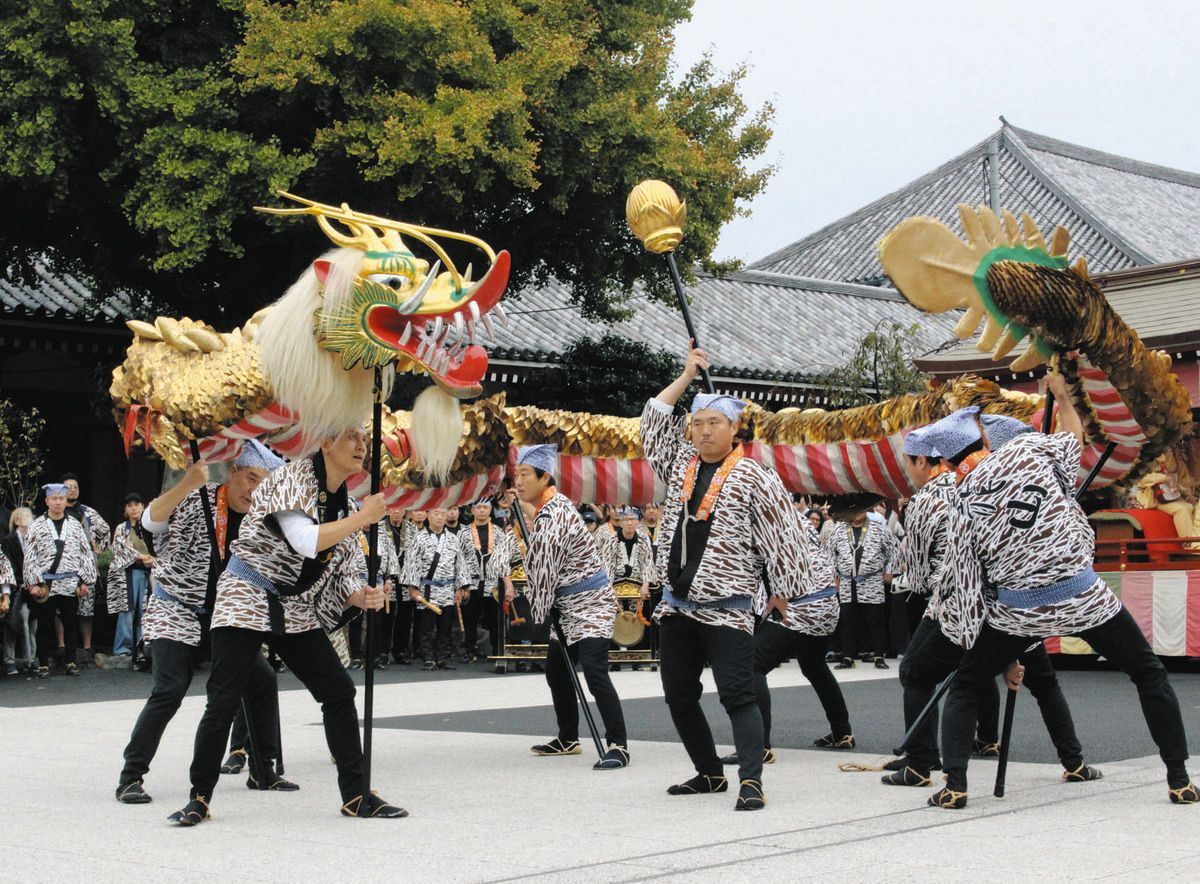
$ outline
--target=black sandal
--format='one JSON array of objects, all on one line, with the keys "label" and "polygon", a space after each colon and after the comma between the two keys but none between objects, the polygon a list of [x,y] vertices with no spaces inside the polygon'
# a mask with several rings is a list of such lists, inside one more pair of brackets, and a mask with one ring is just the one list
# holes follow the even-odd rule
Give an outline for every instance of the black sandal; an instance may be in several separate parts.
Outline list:
[{"label": "black sandal", "polygon": [[855,739],[853,735],[836,736],[831,733],[814,741],[813,746],[820,748],[824,748],[842,750],[849,750],[855,748]]},{"label": "black sandal", "polygon": [[945,809],[960,809],[965,807],[967,803],[968,793],[956,791],[946,787],[944,787],[928,799],[927,804],[933,807],[937,807]]},{"label": "black sandal", "polygon": [[[737,753],[732,753],[721,758],[721,764],[728,766],[737,766],[739,763]],[[766,747],[764,750],[763,764],[773,764],[778,760],[770,747]]]},{"label": "black sandal", "polygon": [[602,758],[593,765],[593,769],[598,770],[608,770],[624,768],[630,764],[630,755],[626,747],[614,744],[610,744],[607,751]]},{"label": "black sandal", "polygon": [[1078,768],[1072,771],[1063,770],[1062,779],[1066,782],[1086,782],[1102,779],[1103,775],[1100,770],[1089,766],[1085,764],[1081,764]]},{"label": "black sandal", "polygon": [[[367,797],[367,813],[363,816],[371,818],[402,818],[408,816],[408,810],[392,805],[379,797],[378,792],[372,791]],[[341,815],[349,817],[359,817],[359,806],[363,796],[359,795],[345,803],[341,808]]]},{"label": "black sandal", "polygon": [[247,759],[247,753],[245,749],[233,749],[223,763],[220,769],[220,774],[239,774],[243,769]]},{"label": "black sandal", "polygon": [[766,800],[761,781],[752,779],[743,779],[740,784],[739,796],[735,804],[735,811],[749,811],[763,809],[766,805]]},{"label": "black sandal", "polygon": [[150,803],[153,799],[144,791],[142,780],[138,779],[118,786],[116,790],[116,799],[122,803],[129,804],[141,804]]},{"label": "black sandal", "polygon": [[972,748],[972,755],[979,757],[998,757],[1000,753],[1000,742],[987,742],[978,738],[974,738]]},{"label": "black sandal", "polygon": [[722,775],[712,776],[699,774],[683,783],[669,786],[666,794],[673,795],[687,795],[720,793],[728,790],[728,779]]},{"label": "black sandal", "polygon": [[540,756],[560,756],[581,754],[582,750],[578,740],[564,741],[556,737],[545,744],[539,744],[530,748],[533,753]]},{"label": "black sandal", "polygon": [[184,808],[169,815],[167,820],[182,827],[191,827],[211,818],[208,805],[203,796],[197,795],[189,801]]},{"label": "black sandal", "polygon": [[248,774],[246,785],[250,790],[290,792],[299,790],[299,785],[284,778],[273,771],[266,772],[261,783],[255,778],[253,771]]},{"label": "black sandal", "polygon": [[927,772],[923,772],[910,766],[905,766],[903,769],[881,778],[881,782],[886,785],[899,786],[927,787],[933,783]]},{"label": "black sandal", "polygon": [[1189,781],[1188,784],[1180,788],[1169,788],[1169,798],[1172,804],[1191,804],[1200,803],[1200,792],[1194,783]]}]

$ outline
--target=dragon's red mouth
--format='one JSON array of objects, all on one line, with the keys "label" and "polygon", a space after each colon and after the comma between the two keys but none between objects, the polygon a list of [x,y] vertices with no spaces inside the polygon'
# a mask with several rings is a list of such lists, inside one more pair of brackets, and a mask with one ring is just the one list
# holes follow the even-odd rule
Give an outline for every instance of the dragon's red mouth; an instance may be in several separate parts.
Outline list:
[{"label": "dragon's red mouth", "polygon": [[380,305],[371,308],[364,319],[369,332],[389,347],[405,354],[452,392],[472,393],[480,388],[488,365],[487,351],[474,342],[481,332],[494,339],[490,316],[493,312],[503,322],[506,318],[499,302],[508,282],[511,259],[506,251],[500,251],[486,274],[472,289],[460,306],[435,314],[403,314],[391,307]]}]

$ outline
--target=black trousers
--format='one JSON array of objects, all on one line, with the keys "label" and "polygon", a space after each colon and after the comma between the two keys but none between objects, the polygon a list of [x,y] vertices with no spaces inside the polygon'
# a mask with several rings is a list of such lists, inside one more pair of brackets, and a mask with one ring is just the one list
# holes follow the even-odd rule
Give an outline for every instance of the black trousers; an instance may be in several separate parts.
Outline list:
[{"label": "black trousers", "polygon": [[461,606],[463,621],[464,649],[466,654],[473,655],[477,653],[477,647],[479,639],[479,623],[483,609],[484,591],[477,589],[473,589],[468,593]]},{"label": "black trousers", "polygon": [[489,594],[485,594],[481,603],[480,618],[479,622],[482,628],[488,632],[492,655],[503,655],[504,633],[504,619],[501,605]]},{"label": "black trousers", "polygon": [[840,610],[839,630],[840,649],[843,657],[853,659],[857,657],[861,648],[866,647],[873,657],[881,657],[886,655],[887,647],[887,617],[885,603],[869,604],[858,601],[856,588],[852,586],[851,593],[852,601],[848,604],[842,604]]},{"label": "black trousers", "polygon": [[453,620],[456,616],[453,606],[447,605],[439,615],[427,608],[421,605],[415,615],[417,638],[421,660],[438,662],[447,660],[451,657],[452,645],[452,630]]},{"label": "black trousers", "polygon": [[802,673],[811,684],[821,703],[835,738],[852,734],[848,713],[840,687],[824,658],[828,645],[828,637],[808,635],[789,628],[774,621],[768,620],[759,624],[755,634],[754,682],[757,701],[763,720],[764,746],[771,747],[771,699],[765,675],[794,657],[798,660]]},{"label": "black trousers", "polygon": [[731,627],[703,624],[690,617],[673,614],[663,618],[660,624],[660,672],[665,698],[674,724],[697,773],[721,777],[723,770],[710,728],[700,703],[703,690],[701,675],[706,663],[711,666],[720,701],[730,718],[739,765],[739,778],[761,780],[764,749],[763,721],[755,688],[755,640],[753,634]]},{"label": "black trousers", "polygon": [[358,718],[355,706],[355,686],[350,676],[344,669],[326,634],[319,629],[298,633],[275,635],[233,627],[218,627],[211,630],[212,666],[207,686],[207,705],[197,730],[190,774],[192,786],[191,796],[202,795],[209,801],[217,784],[224,752],[239,699],[246,689],[262,642],[269,640],[278,655],[321,705],[327,746],[337,765],[339,789],[344,802],[362,794],[363,770]]},{"label": "black trousers", "polygon": [[[194,673],[193,646],[167,639],[156,639],[149,643],[152,656],[153,687],[151,693],[136,722],[124,752],[124,765],[120,779],[121,784],[144,778],[156,753],[165,729],[177,711],[190,685]],[[248,662],[249,670],[245,685],[244,695],[252,720],[254,743],[268,765],[278,756],[278,698],[276,674],[261,654],[256,652],[253,660]],[[242,706],[239,702],[236,707],[240,716]]]},{"label": "black trousers", "polygon": [[[964,654],[962,648],[945,636],[936,621],[930,618],[921,618],[900,663],[899,676],[903,692],[905,727],[909,729],[930,700],[939,684],[951,673],[958,669]],[[934,707],[921,726],[910,738],[904,749],[915,769],[930,771],[940,760],[937,736],[939,715],[938,708]],[[978,735],[981,740],[988,743],[998,742],[999,693],[995,678],[979,681],[977,697]]]},{"label": "black trousers", "polygon": [[[1188,755],[1186,740],[1179,704],[1162,663],[1154,654],[1141,631],[1123,606],[1119,613],[1099,626],[1077,633],[1091,646],[1125,672],[1136,685],[1144,717],[1166,767],[1170,786],[1175,789],[1187,784],[1188,777],[1185,765]],[[964,792],[967,787],[967,767],[976,700],[975,691],[980,682],[1002,671],[1011,660],[1020,658],[1026,666],[1025,682],[1031,689],[1029,660],[1024,651],[1034,639],[1002,632],[985,623],[982,633],[964,662],[949,693],[942,730],[943,753],[949,788]],[[1072,761],[1064,759],[1064,766],[1070,766]]]},{"label": "black trousers", "polygon": [[39,666],[47,666],[52,654],[57,647],[57,641],[55,633],[55,619],[56,615],[62,620],[64,644],[64,665],[76,663],[78,610],[79,604],[78,596],[51,595],[42,603],[33,602],[30,610],[36,613],[38,619],[37,638],[37,653]]},{"label": "black trousers", "polygon": [[[579,663],[589,690],[595,701],[605,728],[606,743],[627,747],[627,735],[620,700],[609,676],[608,652],[609,640],[600,638],[585,638],[568,646],[568,652],[573,663]],[[558,738],[568,743],[579,738],[579,705],[567,665],[557,641],[551,641],[548,648],[545,669],[545,677],[550,689],[558,725]]]},{"label": "black trousers", "polygon": [[418,606],[410,600],[398,600],[394,608],[394,618],[390,640],[390,648],[394,660],[411,658],[413,652],[411,647],[414,617],[414,608]]}]

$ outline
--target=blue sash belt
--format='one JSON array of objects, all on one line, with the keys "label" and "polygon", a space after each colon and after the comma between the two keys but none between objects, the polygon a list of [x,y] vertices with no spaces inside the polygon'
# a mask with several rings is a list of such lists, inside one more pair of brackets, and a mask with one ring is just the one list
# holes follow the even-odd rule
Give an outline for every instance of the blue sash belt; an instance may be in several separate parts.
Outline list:
[{"label": "blue sash belt", "polygon": [[452,586],[454,582],[452,578],[441,578],[433,579],[421,579],[421,587],[443,587]]},{"label": "blue sash belt", "polygon": [[1006,587],[996,587],[999,602],[1009,607],[1021,609],[1031,609],[1060,603],[1069,600],[1092,586],[1098,578],[1093,568],[1089,567],[1078,575],[1049,585],[1028,589],[1018,589]]},{"label": "blue sash belt", "polygon": [[157,580],[151,579],[151,591],[154,596],[166,601],[171,602],[182,607],[198,617],[202,617],[208,613],[201,605],[194,605],[183,601],[178,597],[165,589],[161,585]]},{"label": "blue sash belt", "polygon": [[829,585],[817,592],[800,598],[791,600],[789,604],[807,604],[833,597],[837,594],[837,587],[833,585]]},{"label": "blue sash belt", "polygon": [[584,592],[599,590],[608,587],[608,575],[602,570],[590,577],[572,584],[559,587],[555,593],[556,599]]},{"label": "blue sash belt", "polygon": [[69,572],[53,573],[43,573],[42,578],[43,582],[48,584],[49,583],[55,581],[71,579],[78,579],[78,573],[75,571],[67,571]]},{"label": "blue sash belt", "polygon": [[753,610],[753,599],[748,596],[735,596],[711,601],[697,602],[686,599],[679,599],[673,595],[669,586],[663,585],[663,600],[669,607],[686,611],[709,610]]}]

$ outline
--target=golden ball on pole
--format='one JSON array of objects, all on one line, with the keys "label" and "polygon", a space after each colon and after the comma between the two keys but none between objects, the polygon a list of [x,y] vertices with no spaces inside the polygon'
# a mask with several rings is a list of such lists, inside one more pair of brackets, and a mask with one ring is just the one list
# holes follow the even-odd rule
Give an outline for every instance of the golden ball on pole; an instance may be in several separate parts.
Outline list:
[{"label": "golden ball on pole", "polygon": [[680,200],[671,186],[659,180],[650,179],[641,182],[630,192],[626,206],[626,216],[629,227],[642,242],[647,250],[657,254],[663,254],[674,250],[683,239],[683,227],[686,220],[686,204]]}]

